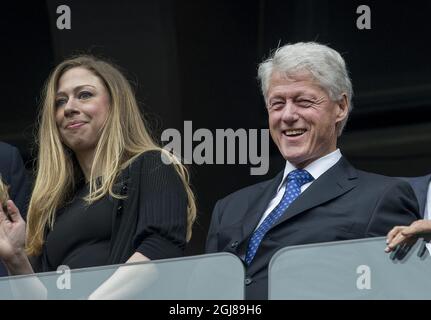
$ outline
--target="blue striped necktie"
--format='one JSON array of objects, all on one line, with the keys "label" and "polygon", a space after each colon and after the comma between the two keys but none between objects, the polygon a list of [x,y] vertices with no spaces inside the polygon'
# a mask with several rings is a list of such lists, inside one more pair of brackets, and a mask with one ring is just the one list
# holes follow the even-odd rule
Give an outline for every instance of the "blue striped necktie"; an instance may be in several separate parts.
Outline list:
[{"label": "blue striped necktie", "polygon": [[287,182],[286,189],[282,198],[278,205],[274,208],[254,232],[249,242],[245,258],[246,265],[249,265],[253,259],[263,238],[267,232],[279,219],[283,214],[289,205],[299,196],[301,192],[300,188],[303,185],[314,180],[310,173],[305,170],[297,169],[289,173],[287,177]]}]

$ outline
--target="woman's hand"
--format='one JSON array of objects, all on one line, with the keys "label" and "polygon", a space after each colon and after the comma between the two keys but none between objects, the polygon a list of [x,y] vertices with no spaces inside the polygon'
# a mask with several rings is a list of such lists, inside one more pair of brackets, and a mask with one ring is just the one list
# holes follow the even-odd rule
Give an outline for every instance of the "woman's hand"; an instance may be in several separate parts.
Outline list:
[{"label": "woman's hand", "polygon": [[5,262],[12,262],[17,259],[24,254],[25,244],[25,233],[26,225],[20,214],[19,209],[15,205],[12,200],[8,200],[7,203],[8,213],[6,214],[3,210],[2,206],[0,206],[0,258]]},{"label": "woman's hand", "polygon": [[388,233],[387,238],[387,246],[385,250],[386,252],[390,252],[394,250],[398,245],[403,245],[412,246],[416,242],[418,238],[423,237],[427,241],[431,240],[431,220],[417,220],[409,226],[396,226]]}]

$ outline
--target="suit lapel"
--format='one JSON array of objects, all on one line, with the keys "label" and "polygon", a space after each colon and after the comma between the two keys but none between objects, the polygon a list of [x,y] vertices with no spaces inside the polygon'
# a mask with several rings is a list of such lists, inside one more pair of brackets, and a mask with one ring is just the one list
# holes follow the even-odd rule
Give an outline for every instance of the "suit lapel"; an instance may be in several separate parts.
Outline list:
[{"label": "suit lapel", "polygon": [[242,228],[243,238],[244,240],[247,239],[254,230],[273,197],[275,196],[278,187],[281,182],[283,176],[284,170],[282,170],[278,175],[266,183],[263,184],[256,188],[255,192],[250,193],[248,200],[248,207]]},{"label": "suit lapel", "polygon": [[337,163],[315,181],[287,208],[284,214],[277,223],[275,223],[273,227],[295,216],[312,208],[320,205],[333,199],[338,197],[354,188],[357,183],[357,176],[356,171],[343,156]]}]

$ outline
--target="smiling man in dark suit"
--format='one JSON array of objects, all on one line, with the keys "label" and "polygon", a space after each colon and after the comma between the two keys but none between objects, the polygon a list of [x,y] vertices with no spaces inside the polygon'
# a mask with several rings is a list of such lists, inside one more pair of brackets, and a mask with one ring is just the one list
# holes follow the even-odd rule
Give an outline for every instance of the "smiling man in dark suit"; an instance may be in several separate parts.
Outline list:
[{"label": "smiling man in dark suit", "polygon": [[272,138],[286,162],[285,168],[273,179],[242,189],[217,202],[214,209],[206,246],[207,253],[226,251],[239,256],[244,262],[246,269],[246,299],[267,299],[267,289],[268,265],[274,253],[286,246],[380,236],[385,236],[393,226],[409,224],[418,218],[418,205],[412,189],[407,182],[358,170],[350,164],[337,147],[337,139],[344,127],[352,107],[352,87],[344,61],[340,54],[327,46],[310,42],[283,46],[275,51],[269,59],[260,64],[258,73],[268,113],[269,126]]},{"label": "smiling man in dark suit", "polygon": [[[9,188],[8,192],[11,200],[12,199],[24,217],[26,215],[29,197],[30,188],[27,173],[23,163],[23,161],[18,149],[10,145],[0,141],[0,174],[3,181]],[[6,276],[7,274],[6,270],[0,260],[0,276]]]}]

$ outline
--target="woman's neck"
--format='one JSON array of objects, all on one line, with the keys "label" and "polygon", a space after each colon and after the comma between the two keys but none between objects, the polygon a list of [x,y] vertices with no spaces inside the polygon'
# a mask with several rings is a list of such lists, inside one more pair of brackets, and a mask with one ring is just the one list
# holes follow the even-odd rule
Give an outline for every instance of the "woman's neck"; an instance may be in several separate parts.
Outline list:
[{"label": "woman's neck", "polygon": [[87,151],[82,151],[78,153],[75,153],[77,160],[82,171],[85,177],[85,180],[88,182],[90,179],[91,168],[93,163],[94,157],[94,150],[91,150]]}]

